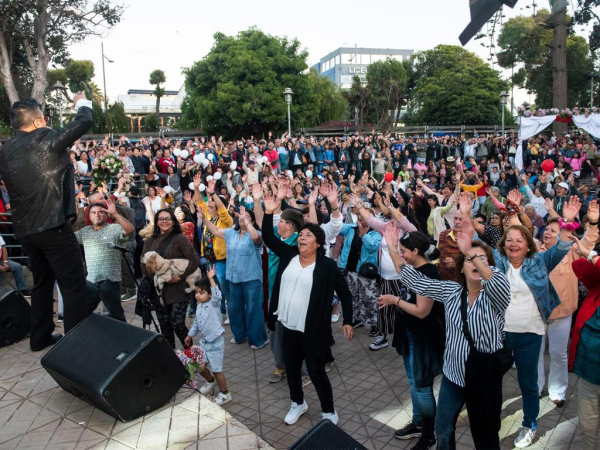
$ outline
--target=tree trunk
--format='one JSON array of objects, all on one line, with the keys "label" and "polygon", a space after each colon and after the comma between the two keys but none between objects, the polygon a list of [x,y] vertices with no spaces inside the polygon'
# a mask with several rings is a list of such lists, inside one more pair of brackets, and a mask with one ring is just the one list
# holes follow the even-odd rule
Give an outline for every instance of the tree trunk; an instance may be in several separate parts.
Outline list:
[{"label": "tree trunk", "polygon": [[[567,67],[566,58],[567,50],[566,46],[567,40],[567,31],[566,8],[560,10],[555,12],[552,17],[552,22],[554,26],[553,31],[552,63],[553,67],[553,107],[563,110],[568,107],[567,102]],[[553,129],[556,134],[563,133],[567,131],[569,125],[559,122],[554,122]]]},{"label": "tree trunk", "polygon": [[0,29],[0,79],[7,92],[11,105],[17,101],[19,101],[19,96],[16,89],[12,75],[11,69],[12,61],[12,56],[11,51],[8,47],[4,33]]},{"label": "tree trunk", "polygon": [[156,89],[157,93],[156,94],[157,98],[156,103],[156,114],[157,118],[159,118],[160,110],[160,95],[158,95],[158,93],[160,90],[160,84],[157,84],[157,88]]}]

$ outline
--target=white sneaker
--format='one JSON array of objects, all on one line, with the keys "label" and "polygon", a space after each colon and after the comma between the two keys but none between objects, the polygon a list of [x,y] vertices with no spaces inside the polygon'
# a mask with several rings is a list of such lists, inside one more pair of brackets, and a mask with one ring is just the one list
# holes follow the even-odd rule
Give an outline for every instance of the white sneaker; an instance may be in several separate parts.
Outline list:
[{"label": "white sneaker", "polygon": [[264,344],[260,345],[262,346],[251,345],[250,348],[254,350],[256,350],[264,348],[270,342],[269,339],[267,339]]},{"label": "white sneaker", "polygon": [[534,439],[536,434],[536,430],[524,427],[519,429],[519,434],[514,442],[514,446],[518,448],[525,448],[531,445]]},{"label": "white sneaker", "polygon": [[229,318],[225,313],[223,316],[223,324],[225,325],[229,325],[230,323]]},{"label": "white sneaker", "polygon": [[335,314],[335,313],[331,315],[331,322],[334,323],[338,322],[340,317],[340,314]]},{"label": "white sneaker", "polygon": [[232,401],[232,397],[230,392],[228,391],[227,393],[219,392],[217,396],[214,398],[213,403],[217,404],[218,405],[222,405],[224,404]]},{"label": "white sneaker", "polygon": [[210,382],[206,381],[204,385],[200,388],[200,393],[204,395],[212,395],[216,387],[218,387],[216,379],[212,382]]},{"label": "white sneaker", "polygon": [[339,420],[339,417],[336,411],[333,412],[335,413],[322,413],[322,416],[323,420],[330,420],[336,426]]},{"label": "white sneaker", "polygon": [[289,411],[285,417],[284,422],[287,425],[292,425],[296,423],[302,414],[303,414],[308,410],[308,406],[305,399],[303,404],[299,405],[293,401]]}]

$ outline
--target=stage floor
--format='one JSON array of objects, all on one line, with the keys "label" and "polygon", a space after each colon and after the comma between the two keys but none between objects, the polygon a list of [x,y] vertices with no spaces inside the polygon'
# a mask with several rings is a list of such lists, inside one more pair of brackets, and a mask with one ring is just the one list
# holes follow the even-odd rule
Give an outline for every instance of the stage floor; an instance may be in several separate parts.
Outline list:
[{"label": "stage floor", "polygon": [[[170,403],[154,413],[125,424],[118,421],[60,389],[38,362],[44,352],[31,353],[28,340],[0,350],[0,450],[33,448],[40,449],[184,449],[235,450],[265,448],[286,449],[321,419],[319,403],[313,385],[304,388],[309,410],[294,426],[284,426],[283,419],[290,405],[286,380],[272,385],[266,381],[274,369],[270,347],[253,352],[246,344],[230,345],[231,333],[226,325],[226,346],[224,370],[234,400],[221,409],[193,390],[182,388]],[[340,417],[339,426],[369,449],[411,448],[416,441],[401,441],[394,438],[393,433],[411,418],[411,400],[401,358],[392,347],[374,352],[367,349],[373,338],[368,337],[368,328],[356,329],[356,339],[350,344],[341,336],[341,321],[334,328],[335,344],[332,351],[336,360],[329,375],[333,386],[335,405]],[[578,430],[577,393],[578,377],[571,374],[567,402],[563,408],[557,408],[548,398],[546,393],[541,401],[537,436],[531,449],[580,449],[581,441]],[[505,378],[501,436],[503,448],[511,448],[522,419],[522,403],[516,379],[516,370],[511,369]],[[462,411],[457,426],[457,449],[473,449],[466,411]],[[139,318],[133,315],[134,302],[123,303],[129,323],[140,326]]]}]

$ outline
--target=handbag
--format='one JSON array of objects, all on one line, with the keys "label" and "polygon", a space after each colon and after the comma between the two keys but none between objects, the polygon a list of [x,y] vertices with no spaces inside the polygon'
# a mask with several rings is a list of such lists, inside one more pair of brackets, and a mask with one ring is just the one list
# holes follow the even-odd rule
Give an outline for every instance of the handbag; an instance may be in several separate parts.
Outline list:
[{"label": "handbag", "polygon": [[477,350],[468,327],[467,318],[467,290],[464,286],[461,293],[461,308],[462,330],[470,346],[470,353],[466,363],[467,372],[472,376],[476,377],[480,376],[484,377],[487,373],[492,373],[496,370],[499,370],[503,376],[510,368],[514,361],[512,351],[504,344],[503,348],[493,353],[487,353]]},{"label": "handbag", "polygon": [[362,264],[358,274],[361,276],[369,279],[373,279],[377,278],[378,274],[378,269],[376,265],[372,263],[367,262],[367,263]]}]

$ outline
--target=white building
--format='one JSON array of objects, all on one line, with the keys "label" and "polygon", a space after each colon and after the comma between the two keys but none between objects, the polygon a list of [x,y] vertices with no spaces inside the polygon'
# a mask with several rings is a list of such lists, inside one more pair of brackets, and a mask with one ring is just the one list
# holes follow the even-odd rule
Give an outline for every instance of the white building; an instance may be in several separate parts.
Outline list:
[{"label": "white building", "polygon": [[[145,116],[156,113],[156,97],[154,94],[154,90],[130,89],[127,94],[118,96],[118,101],[123,103],[125,112],[130,118],[132,132],[140,132],[142,127],[141,121]],[[160,98],[160,108],[159,117],[161,126],[167,126],[169,122],[177,118],[180,118],[182,114],[181,107],[182,102],[186,94],[184,85],[177,91],[172,91],[166,90],[164,95]]]}]

